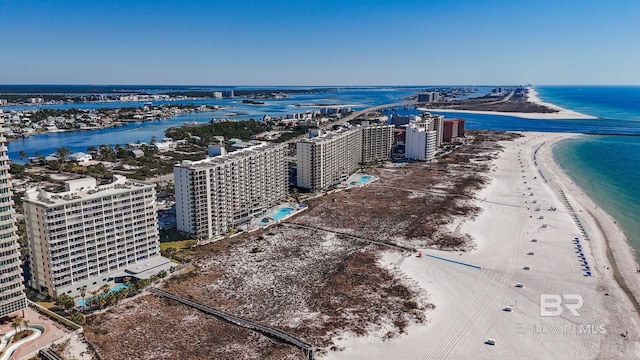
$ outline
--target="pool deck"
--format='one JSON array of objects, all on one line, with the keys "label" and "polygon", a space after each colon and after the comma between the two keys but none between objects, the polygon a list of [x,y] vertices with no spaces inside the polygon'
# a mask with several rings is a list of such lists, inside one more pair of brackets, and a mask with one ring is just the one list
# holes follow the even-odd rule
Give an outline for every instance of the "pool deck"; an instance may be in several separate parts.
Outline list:
[{"label": "pool deck", "polygon": [[[19,359],[35,352],[39,349],[47,346],[57,340],[69,335],[72,331],[65,329],[64,326],[44,315],[40,314],[32,309],[28,307],[24,310],[24,319],[28,320],[30,325],[41,325],[45,330],[41,336],[24,344],[14,351],[12,358]],[[22,312],[20,311],[11,315],[11,318],[7,321],[0,323],[0,333],[5,334],[13,329],[11,323],[16,315],[22,317]]]},{"label": "pool deck", "polygon": [[[244,231],[251,232],[260,229],[265,228],[278,223],[287,219],[307,209],[306,205],[299,203],[291,202],[280,204],[270,209],[262,215],[255,218],[246,224],[245,224],[240,228]],[[294,209],[292,212],[281,218],[276,220],[270,217],[276,214],[281,208],[290,208]],[[265,223],[264,220],[268,220]]]},{"label": "pool deck", "polygon": [[[344,188],[348,188],[361,187],[365,185],[369,184],[380,179],[377,176],[364,173],[354,173],[347,178],[344,182],[339,185],[339,187]],[[359,181],[364,177],[368,177],[372,179],[363,182]]]}]

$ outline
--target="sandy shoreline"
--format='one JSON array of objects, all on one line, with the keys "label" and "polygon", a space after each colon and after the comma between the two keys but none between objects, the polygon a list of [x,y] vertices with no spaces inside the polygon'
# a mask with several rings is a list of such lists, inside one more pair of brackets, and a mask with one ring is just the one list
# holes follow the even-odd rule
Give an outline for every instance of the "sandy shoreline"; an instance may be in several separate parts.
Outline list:
[{"label": "sandy shoreline", "polygon": [[[326,359],[410,359],[483,358],[614,359],[640,358],[640,320],[633,304],[616,281],[606,252],[609,248],[621,277],[632,294],[640,295],[640,282],[635,257],[622,232],[610,217],[594,204],[566,175],[553,160],[552,152],[553,142],[577,135],[558,133],[524,133],[525,137],[502,144],[505,148],[491,168],[491,183],[479,193],[477,201],[484,211],[476,218],[465,221],[459,231],[472,235],[478,249],[465,253],[422,250],[426,253],[482,267],[478,269],[428,257],[404,256],[397,253],[387,253],[380,261],[415,286],[427,292],[436,309],[427,313],[431,323],[411,326],[406,334],[390,340],[382,340],[378,333],[364,337],[345,335],[335,343],[344,351],[328,353]],[[560,316],[540,316],[542,294],[555,295],[578,295],[584,300],[577,317],[565,308]],[[579,252],[588,262],[592,276],[587,276]],[[588,236],[588,241],[582,234],[573,215],[578,217]],[[582,250],[578,250],[574,240],[575,236],[581,238]],[[484,343],[489,338],[497,340],[495,347]],[[571,207],[562,200],[561,189]],[[577,302],[568,298],[565,305]],[[514,311],[502,311],[507,305]],[[515,287],[522,282],[523,288]]]},{"label": "sandy shoreline", "polygon": [[541,101],[535,89],[529,87],[527,97],[527,101],[543,106],[556,110],[558,112],[550,113],[532,113],[510,112],[484,111],[441,109],[419,108],[417,110],[426,111],[447,113],[449,112],[459,113],[482,114],[509,116],[530,119],[596,119],[597,117],[562,108],[553,104]]}]

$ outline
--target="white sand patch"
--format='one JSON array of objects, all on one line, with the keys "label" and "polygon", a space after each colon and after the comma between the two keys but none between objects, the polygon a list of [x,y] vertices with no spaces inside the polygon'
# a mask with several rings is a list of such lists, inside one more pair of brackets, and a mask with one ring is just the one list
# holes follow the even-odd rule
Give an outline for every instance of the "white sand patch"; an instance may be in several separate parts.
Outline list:
[{"label": "white sand patch", "polygon": [[418,108],[419,111],[441,112],[445,113],[449,112],[462,113],[499,115],[510,116],[529,119],[596,119],[597,117],[562,108],[553,104],[541,101],[536,92],[533,88],[528,88],[527,101],[533,103],[553,109],[558,111],[551,113],[533,113],[511,112],[487,111],[464,110],[450,109],[440,109]]},{"label": "white sand patch", "polygon": [[[528,133],[524,137],[513,142],[504,142],[505,150],[495,162],[495,171],[490,171],[492,181],[479,197],[483,212],[473,220],[464,222],[460,230],[471,235],[478,245],[477,250],[463,253],[423,250],[424,255],[432,255],[483,267],[479,269],[429,257],[383,258],[382,264],[403,274],[429,294],[429,302],[436,304],[436,310],[427,312],[430,323],[410,326],[407,334],[386,341],[375,334],[364,337],[344,336],[335,344],[344,351],[329,352],[324,358],[333,359],[531,359],[627,359],[640,357],[639,319],[633,307],[613,278],[606,256],[604,238],[591,218],[584,217],[591,241],[583,240],[583,251],[592,269],[593,276],[587,277],[572,240],[581,234],[571,215],[559,198],[559,189],[573,186],[557,170],[551,156],[551,144],[572,134]],[[573,294],[581,296],[584,301],[577,317],[565,310],[559,317],[541,317],[540,298],[542,294],[562,295]],[[628,256],[629,248],[622,241],[617,251]],[[483,343],[490,338],[497,340],[495,346]],[[538,170],[543,171],[549,182],[544,182]],[[503,311],[503,306],[511,306],[512,312]],[[581,208],[577,200],[573,208]],[[534,161],[534,151],[539,148],[538,152]],[[547,210],[553,205],[557,211]],[[522,282],[523,288],[515,287]]]},{"label": "white sand patch", "polygon": [[71,336],[65,345],[64,351],[61,354],[64,359],[69,360],[94,360],[93,351],[89,347],[89,346],[84,338],[84,335],[80,334],[75,334]]}]

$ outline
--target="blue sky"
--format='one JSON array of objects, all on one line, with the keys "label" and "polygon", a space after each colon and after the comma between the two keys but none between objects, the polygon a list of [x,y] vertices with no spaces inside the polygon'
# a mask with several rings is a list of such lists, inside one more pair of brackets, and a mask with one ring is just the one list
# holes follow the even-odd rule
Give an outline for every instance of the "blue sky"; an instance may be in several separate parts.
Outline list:
[{"label": "blue sky", "polygon": [[370,0],[262,1],[240,0],[191,1],[23,1],[0,0],[0,84],[176,84],[211,85],[346,85],[539,84],[640,84],[640,0],[597,1],[589,0],[544,1],[456,1]]}]

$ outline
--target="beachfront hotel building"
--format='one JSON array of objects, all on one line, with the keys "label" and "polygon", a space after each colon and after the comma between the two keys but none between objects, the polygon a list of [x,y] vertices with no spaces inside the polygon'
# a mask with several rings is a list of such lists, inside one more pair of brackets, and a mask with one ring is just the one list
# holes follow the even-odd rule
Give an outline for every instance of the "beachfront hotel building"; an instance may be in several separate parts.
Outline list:
[{"label": "beachfront hotel building", "polygon": [[432,161],[435,157],[437,146],[437,131],[431,129],[431,120],[415,122],[413,122],[407,125],[405,135],[405,159],[424,161]]},{"label": "beachfront hotel building", "polygon": [[393,125],[370,125],[365,121],[361,126],[323,134],[319,136],[302,140],[296,144],[297,168],[297,186],[314,191],[321,191],[338,184],[346,179],[357,170],[360,164],[367,164],[379,161],[385,161],[390,158],[393,141]]},{"label": "beachfront hotel building", "polygon": [[13,208],[14,203],[12,198],[10,169],[5,136],[3,126],[4,121],[2,111],[0,109],[0,318],[12,313],[26,308],[26,297],[24,293],[23,277],[21,265],[19,245],[17,241],[18,237],[15,222],[15,211]]},{"label": "beachfront hotel building", "polygon": [[444,119],[444,115],[438,115],[432,114],[428,112],[424,112],[420,117],[422,122],[426,122],[428,125],[428,130],[435,131],[436,133],[436,147],[440,147],[443,141]]},{"label": "beachfront hotel building", "polygon": [[31,287],[54,298],[62,294],[78,296],[82,287],[86,286],[87,292],[96,289],[116,278],[131,274],[140,279],[141,271],[157,267],[160,256],[155,185],[129,179],[115,174],[113,183],[98,186],[95,178],[88,178],[66,181],[64,192],[53,193],[38,189],[29,189],[23,199],[30,258]]},{"label": "beachfront hotel building", "polygon": [[391,150],[393,143],[393,138],[394,125],[371,125],[367,122],[362,122],[360,129],[361,135],[361,158],[360,163],[365,164],[369,164],[381,161],[387,161],[391,155]]},{"label": "beachfront hotel building", "polygon": [[214,239],[232,230],[235,226],[263,213],[288,196],[288,166],[285,156],[287,149],[287,144],[254,143],[253,146],[226,154],[195,161],[184,161],[174,166],[174,176],[176,200],[177,229],[202,241]]},{"label": "beachfront hotel building", "polygon": [[316,137],[302,140],[296,144],[297,176],[297,186],[315,191],[324,190],[345,180],[357,169],[361,160],[361,150],[362,136],[358,127],[346,130],[326,133]]},{"label": "beachfront hotel building", "polygon": [[464,128],[465,120],[461,119],[453,119],[449,120],[444,120],[443,133],[443,142],[451,142],[454,138],[464,137]]}]

